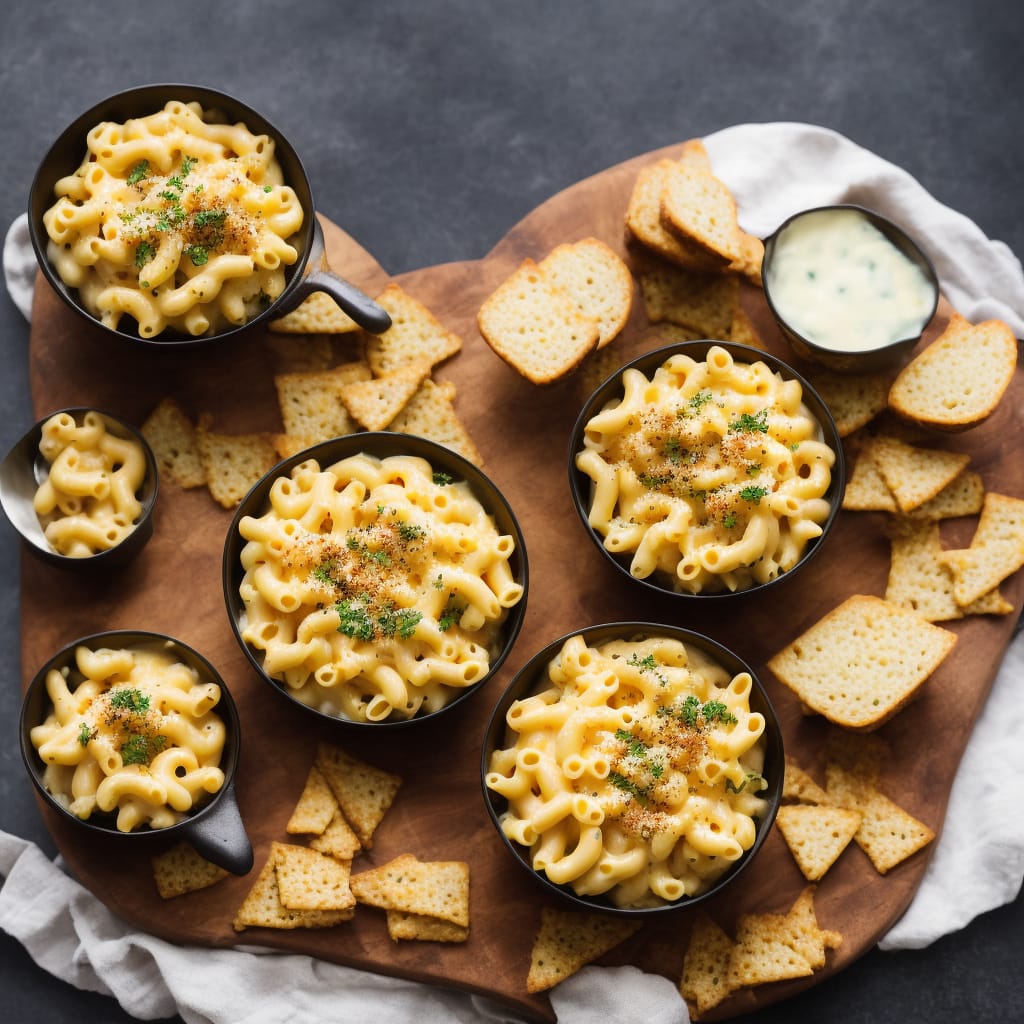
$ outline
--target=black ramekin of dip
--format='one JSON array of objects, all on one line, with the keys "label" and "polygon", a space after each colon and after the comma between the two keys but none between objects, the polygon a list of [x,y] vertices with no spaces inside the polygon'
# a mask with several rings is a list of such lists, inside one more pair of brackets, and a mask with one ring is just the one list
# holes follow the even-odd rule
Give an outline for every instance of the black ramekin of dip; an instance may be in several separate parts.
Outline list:
[{"label": "black ramekin of dip", "polygon": [[904,230],[886,217],[853,203],[811,208],[791,215],[765,240],[762,273],[764,295],[777,324],[796,355],[834,371],[848,373],[869,372],[897,365],[907,358],[936,312],[939,294],[938,277],[928,256]]}]

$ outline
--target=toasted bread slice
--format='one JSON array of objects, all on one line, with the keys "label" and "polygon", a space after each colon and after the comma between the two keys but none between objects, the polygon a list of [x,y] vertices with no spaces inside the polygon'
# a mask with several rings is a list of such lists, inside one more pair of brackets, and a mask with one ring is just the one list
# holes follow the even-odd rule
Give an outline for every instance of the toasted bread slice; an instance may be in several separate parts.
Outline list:
[{"label": "toasted bread slice", "polygon": [[477,317],[480,333],[494,352],[530,382],[537,384],[549,384],[573,371],[591,351],[595,350],[600,339],[600,330],[596,319],[583,314],[567,294],[553,284],[535,261],[528,257],[483,303]]},{"label": "toasted bread slice", "polygon": [[1010,327],[1002,321],[994,319],[974,325],[955,312],[944,331],[897,374],[889,393],[888,406],[903,418],[935,429],[959,431],[975,426],[994,412],[1011,381],[1017,364],[1017,341]]}]

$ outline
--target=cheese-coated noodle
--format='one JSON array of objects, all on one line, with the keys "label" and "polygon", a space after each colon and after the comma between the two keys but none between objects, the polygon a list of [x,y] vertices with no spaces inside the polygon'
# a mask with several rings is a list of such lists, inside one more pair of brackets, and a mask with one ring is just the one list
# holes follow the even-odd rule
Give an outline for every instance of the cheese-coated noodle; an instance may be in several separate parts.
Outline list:
[{"label": "cheese-coated noodle", "polygon": [[764,362],[736,363],[726,349],[712,345],[701,362],[681,353],[672,355],[648,377],[634,367],[622,372],[623,397],[595,413],[585,425],[582,450],[576,453],[575,466],[592,481],[588,521],[610,553],[631,556],[630,573],[637,578],[654,577],[673,590],[694,593],[746,589],[792,569],[806,552],[808,543],[821,535],[831,507],[827,498],[836,454],[823,440],[821,427],[804,404],[800,382],[784,379]]},{"label": "cheese-coated noodle", "polygon": [[284,683],[291,696],[330,715],[370,722],[405,719],[439,710],[460,691],[483,679],[501,648],[503,621],[524,595],[509,566],[516,549],[512,536],[503,535],[466,483],[435,474],[426,459],[403,456],[376,458],[362,453],[322,468],[309,459],[272,483],[268,509],[262,516],[242,516],[238,529],[246,542],[240,555],[244,573],[239,590],[245,609],[241,639],[263,655],[263,671]]},{"label": "cheese-coated noodle", "polygon": [[41,429],[39,449],[49,465],[46,476],[34,494],[33,505],[47,539],[57,553],[71,557],[87,557],[117,546],[134,530],[143,510],[137,494],[145,479],[146,459],[142,443],[136,439],[118,436],[109,430],[103,416],[89,410],[78,423],[69,412],[58,413],[46,420]]},{"label": "cheese-coated noodle", "polygon": [[31,741],[46,766],[42,782],[51,795],[77,817],[88,820],[95,813],[114,814],[118,831],[130,831],[145,825],[156,829],[175,824],[221,789],[225,777],[220,765],[226,735],[223,720],[213,711],[222,696],[218,684],[201,682],[195,669],[177,660],[172,653],[156,643],[116,649],[75,648],[75,667],[49,671],[45,683],[52,707],[44,722],[30,730]]},{"label": "cheese-coated noodle", "polygon": [[170,101],[159,112],[120,123],[103,122],[88,132],[86,154],[78,170],[55,183],[56,202],[42,217],[49,238],[47,256],[62,280],[77,290],[84,309],[115,330],[125,316],[135,319],[140,337],[151,338],[168,329],[197,337],[247,323],[285,289],[284,270],[300,258],[292,240],[305,216],[295,191],[284,183],[272,138],[251,133],[244,124],[219,124],[219,115],[193,102]]},{"label": "cheese-coated noodle", "polygon": [[570,637],[547,667],[546,677],[533,694],[514,702],[507,712],[507,739],[491,755],[485,785],[508,801],[499,823],[508,839],[527,848],[531,864],[553,882],[568,885],[580,896],[605,894],[619,907],[653,906],[702,893],[750,849],[768,805],[762,797],[765,717],[750,709],[751,677],[745,672],[732,677],[707,655],[675,638],[654,636],[588,645],[580,635]]}]

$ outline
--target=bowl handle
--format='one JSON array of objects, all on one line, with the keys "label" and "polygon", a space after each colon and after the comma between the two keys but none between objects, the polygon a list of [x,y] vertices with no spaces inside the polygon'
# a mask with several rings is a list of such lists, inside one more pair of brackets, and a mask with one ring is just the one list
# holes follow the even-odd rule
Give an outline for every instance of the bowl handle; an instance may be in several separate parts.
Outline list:
[{"label": "bowl handle", "polygon": [[310,250],[306,263],[310,269],[298,282],[279,312],[283,313],[293,310],[312,293],[322,291],[330,295],[343,311],[362,328],[372,334],[380,334],[388,329],[392,322],[386,310],[357,287],[332,271],[327,265],[325,257],[325,244],[321,225],[315,221],[310,246]]},{"label": "bowl handle", "polygon": [[196,818],[183,830],[196,851],[204,858],[235,875],[245,875],[251,870],[254,860],[253,850],[240,815],[233,783],[229,783],[209,812]]}]

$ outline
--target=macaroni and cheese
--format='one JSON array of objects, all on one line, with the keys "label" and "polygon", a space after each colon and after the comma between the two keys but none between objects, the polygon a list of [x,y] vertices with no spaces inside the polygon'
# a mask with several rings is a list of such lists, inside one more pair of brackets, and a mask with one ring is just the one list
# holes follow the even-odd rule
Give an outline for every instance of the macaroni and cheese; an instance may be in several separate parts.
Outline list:
[{"label": "macaroni and cheese", "polygon": [[218,684],[201,681],[195,669],[181,662],[161,644],[138,644],[120,649],[76,647],[73,668],[53,669],[46,674],[45,686],[52,705],[44,722],[30,730],[31,741],[46,766],[41,782],[54,799],[74,815],[87,821],[95,812],[115,815],[117,831],[129,832],[146,825],[157,830],[177,823],[223,787],[224,773],[219,766],[225,742],[225,726],[214,710],[222,695]]},{"label": "macaroni and cheese", "polygon": [[570,886],[579,897],[605,894],[618,907],[652,907],[703,893],[753,846],[767,803],[758,793],[768,785],[763,777],[765,718],[750,708],[751,676],[746,672],[732,676],[695,646],[665,635],[615,639],[592,646],[578,635],[568,638],[547,667],[545,678],[531,695],[513,702],[506,715],[507,741],[491,753],[485,785],[508,802],[498,821],[506,838],[528,849],[528,861],[553,883]]},{"label": "macaroni and cheese", "polygon": [[78,169],[55,184],[56,201],[42,218],[49,238],[47,255],[63,282],[78,291],[82,306],[106,326],[116,330],[124,316],[135,319],[140,337],[151,338],[168,329],[197,337],[246,323],[285,289],[284,269],[300,258],[292,238],[303,224],[304,212],[294,189],[285,185],[272,138],[252,134],[245,125],[220,123],[214,111],[204,111],[198,103],[171,101],[156,113],[119,123],[103,122],[87,133],[87,153]]},{"label": "macaroni and cheese", "polygon": [[34,494],[33,506],[43,528],[46,539],[56,552],[69,557],[82,558],[116,547],[133,531],[142,513],[142,505],[137,495],[146,477],[146,456],[142,443],[137,439],[112,433],[102,415],[88,410],[80,423],[68,412],[57,413],[45,421],[41,429],[39,451],[48,464],[45,477]]},{"label": "macaroni and cheese", "polygon": [[650,378],[634,367],[622,372],[623,397],[595,413],[585,425],[582,450],[575,457],[575,466],[592,481],[588,521],[612,555],[631,555],[630,572],[636,578],[654,577],[672,590],[694,593],[744,590],[794,568],[830,514],[829,491],[836,454],[824,441],[821,428],[804,403],[800,381],[784,378],[762,361],[737,363],[725,348],[713,344],[702,361],[681,353],[670,355]]},{"label": "macaroni and cheese", "polygon": [[405,719],[439,710],[461,690],[483,679],[501,648],[503,623],[508,611],[522,599],[524,589],[510,568],[516,540],[499,529],[466,483],[435,472],[424,458],[394,455],[382,459],[359,453],[322,469],[315,459],[306,460],[271,484],[268,510],[260,517],[242,516],[238,529],[246,542],[240,556],[244,574],[238,589],[245,609],[239,636],[261,654],[264,673],[283,684],[292,697],[329,715],[368,723]]}]

